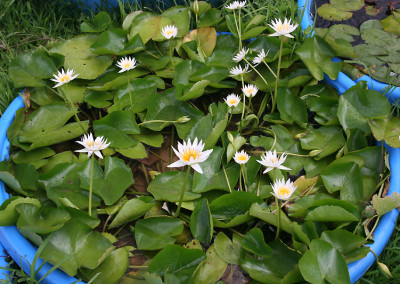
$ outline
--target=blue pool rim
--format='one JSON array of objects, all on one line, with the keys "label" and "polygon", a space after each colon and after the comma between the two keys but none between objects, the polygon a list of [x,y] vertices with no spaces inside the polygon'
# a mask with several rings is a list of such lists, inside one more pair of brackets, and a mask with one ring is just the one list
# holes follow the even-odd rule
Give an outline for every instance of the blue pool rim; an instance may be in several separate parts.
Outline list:
[{"label": "blue pool rim", "polygon": [[[22,235],[15,226],[8,226],[4,227],[0,227],[0,240],[1,244],[7,251],[14,261],[23,268],[25,272],[30,274],[30,263],[32,263],[37,250],[37,248],[26,239]],[[23,98],[19,95],[9,106],[0,119],[0,162],[8,158],[10,144],[7,137],[7,130],[14,119],[16,111],[24,106]],[[60,269],[56,269],[44,279],[40,282],[44,284],[70,284],[68,283],[84,284],[84,283],[68,275]],[[5,189],[4,183],[0,181],[0,205],[9,197]],[[37,279],[42,278],[53,266],[47,262],[39,271],[37,275]],[[0,279],[7,279],[7,270],[0,270]],[[4,267],[8,264],[2,256],[0,266]],[[42,265],[43,260],[39,259],[36,264],[36,270]]]},{"label": "blue pool rim", "polygon": [[[369,89],[375,90],[380,92],[384,92],[386,96],[391,104],[398,103],[400,96],[400,88],[398,87],[389,89],[388,85],[373,79],[366,75],[354,81],[342,72],[340,72],[337,79],[333,80],[324,73],[324,82],[335,88],[341,95],[348,89],[360,81],[366,81]],[[374,243],[368,246],[379,256],[382,252],[390,238],[395,227],[397,218],[399,214],[399,209],[393,209],[393,210],[385,214],[380,220],[374,232]],[[386,150],[389,154],[389,165],[391,170],[390,185],[388,195],[390,195],[394,192],[400,193],[400,148],[395,148],[385,145]],[[367,256],[357,261],[348,264],[351,283],[354,283],[362,277],[365,273],[374,263],[376,259],[374,253],[369,252]],[[313,2],[312,0],[298,0],[298,5],[299,11],[302,16],[301,26],[302,30],[306,30],[308,27],[313,26],[313,20],[311,15],[310,8]],[[334,58],[334,61],[341,61],[337,58]]]}]

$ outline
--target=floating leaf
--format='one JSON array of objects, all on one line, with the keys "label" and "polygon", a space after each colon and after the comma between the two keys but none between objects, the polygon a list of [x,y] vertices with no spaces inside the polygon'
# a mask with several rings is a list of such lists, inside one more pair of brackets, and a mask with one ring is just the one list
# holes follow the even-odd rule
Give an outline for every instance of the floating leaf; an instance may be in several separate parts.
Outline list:
[{"label": "floating leaf", "polygon": [[350,281],[349,271],[346,264],[345,260],[338,250],[326,241],[315,239],[311,243],[309,252],[308,250],[299,261],[299,268],[305,280],[312,283],[322,283],[325,281],[332,283],[349,283]]},{"label": "floating leaf", "polygon": [[236,234],[233,235],[233,240],[231,241],[223,232],[219,232],[215,239],[214,240],[214,244],[215,250],[220,258],[224,260],[225,262],[238,265],[241,261],[243,258],[244,254],[244,250],[243,250]]},{"label": "floating leaf", "polygon": [[359,129],[366,134],[369,134],[371,130],[368,124],[368,119],[383,119],[389,117],[390,111],[390,103],[383,95],[376,91],[366,89],[366,82],[361,82],[346,91],[339,99],[338,116],[340,123],[345,130],[350,129]]},{"label": "floating leaf", "polygon": [[317,36],[306,38],[303,44],[298,48],[297,47],[296,53],[304,63],[313,76],[319,81],[323,79],[325,72],[332,80],[336,79],[341,68],[342,62],[334,62],[330,60],[335,56],[335,53],[331,47],[321,38]]},{"label": "floating leaf", "polygon": [[394,209],[399,207],[400,200],[400,196],[399,193],[395,192],[389,196],[381,197],[377,197],[379,196],[375,194],[372,198],[372,204],[378,215],[378,216],[382,216],[388,212]]},{"label": "floating leaf", "polygon": [[[165,172],[157,176],[151,182],[148,187],[147,191],[151,193],[155,198],[157,200],[163,200],[173,202],[178,202],[184,182],[185,176],[185,172],[175,171],[170,172]],[[190,174],[189,180],[186,186],[186,190],[184,196],[184,201],[194,200],[202,195],[195,193],[191,192],[192,179]]]},{"label": "floating leaf", "polygon": [[122,207],[109,226],[109,229],[120,226],[131,221],[136,219],[140,217],[149,211],[154,205],[154,201],[152,198],[142,197],[131,199],[124,203]]},{"label": "floating leaf", "polygon": [[198,265],[206,258],[206,254],[202,250],[194,249],[190,249],[184,248],[180,246],[174,245],[168,245],[154,257],[148,268],[148,272],[154,273],[159,276],[173,275],[175,280],[173,283],[180,284],[191,283],[188,281],[192,280],[192,275]]},{"label": "floating leaf", "polygon": [[28,203],[22,203],[15,207],[20,216],[19,217],[17,223],[18,228],[19,228],[39,234],[47,234],[51,232],[55,231],[61,228],[70,218],[70,214],[65,210],[61,208],[43,207],[39,207],[35,205]]},{"label": "floating leaf", "polygon": [[[182,233],[183,227],[183,222],[179,219],[168,217],[151,217],[146,219],[138,220],[135,225],[135,238],[138,249],[147,250],[157,250],[161,249],[170,244],[176,243],[174,242],[177,240],[172,237],[176,236]],[[148,271],[155,272],[150,270]]]},{"label": "floating leaf", "polygon": [[204,198],[198,201],[191,216],[190,225],[190,229],[195,239],[196,239],[203,243],[210,243],[213,233],[213,223],[211,214],[207,199]]},{"label": "floating leaf", "polygon": [[110,147],[119,148],[128,148],[136,145],[136,141],[133,140],[128,134],[139,134],[140,132],[139,128],[137,124],[134,116],[131,111],[114,111],[103,118],[95,121],[93,124],[93,126],[96,136],[103,136],[110,143]]},{"label": "floating leaf", "polygon": [[253,228],[248,231],[244,237],[241,242],[243,248],[247,251],[253,253],[262,257],[268,257],[271,255],[272,251],[270,247],[266,244],[264,240],[264,236],[262,232],[259,228]]},{"label": "floating leaf", "polygon": [[334,21],[344,21],[349,19],[352,17],[353,13],[341,9],[336,7],[331,4],[324,4],[319,7],[318,7],[317,11],[319,16],[327,20]]},{"label": "floating leaf", "polygon": [[221,278],[225,271],[227,267],[227,263],[220,258],[216,252],[214,245],[211,245],[208,249],[206,253],[206,259],[201,262],[196,269],[193,275],[194,280],[195,278],[195,283],[202,284],[215,283]]},{"label": "floating leaf", "polygon": [[116,157],[106,156],[105,159],[105,166],[104,173],[96,159],[94,162],[93,173],[91,170],[91,158],[82,164],[82,170],[79,175],[80,175],[81,188],[89,190],[90,186],[91,175],[93,175],[93,192],[101,197],[107,206],[113,204],[122,197],[126,189],[134,183],[133,175],[131,168],[126,165],[123,160]]},{"label": "floating leaf", "polygon": [[[97,267],[114,249],[111,243],[98,232],[94,231],[88,226],[78,220],[72,219],[66,223],[63,227],[52,234],[50,238],[50,242],[46,245],[41,254],[42,259],[53,264],[63,263],[59,267],[71,276],[76,275],[78,268],[84,267],[93,269]],[[60,243],[64,244],[61,247]],[[65,261],[66,255],[68,257]]]},{"label": "floating leaf", "polygon": [[99,266],[94,269],[81,268],[81,270],[88,279],[89,280],[96,276],[95,282],[99,284],[104,284],[115,283],[124,276],[129,265],[129,256],[128,251],[124,248],[119,248],[111,252],[107,257]]},{"label": "floating leaf", "polygon": [[19,214],[17,210],[16,211],[16,206],[20,204],[31,204],[35,206],[40,207],[41,205],[40,201],[36,199],[30,198],[24,198],[14,196],[4,201],[0,207],[0,225],[3,226],[10,226],[15,225],[19,216]]}]

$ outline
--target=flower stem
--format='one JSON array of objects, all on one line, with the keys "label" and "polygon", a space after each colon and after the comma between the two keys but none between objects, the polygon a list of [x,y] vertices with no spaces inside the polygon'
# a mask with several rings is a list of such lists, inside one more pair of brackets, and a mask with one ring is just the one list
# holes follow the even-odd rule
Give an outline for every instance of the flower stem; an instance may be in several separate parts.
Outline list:
[{"label": "flower stem", "polygon": [[281,59],[282,55],[283,43],[283,38],[280,38],[281,40],[279,55],[277,71],[276,78],[275,87],[275,91],[274,96],[272,102],[272,107],[271,112],[272,114],[275,110],[277,98],[278,86],[280,71]]},{"label": "flower stem", "polygon": [[128,73],[129,71],[125,74],[127,74],[128,87],[129,95],[131,110],[134,115],[133,108],[133,103],[131,91],[130,78]]},{"label": "flower stem", "polygon": [[238,34],[239,41],[239,45],[238,50],[240,51],[242,48],[241,36],[240,25],[240,10],[239,13],[239,26],[238,23],[236,16],[235,9],[233,12],[236,27]]},{"label": "flower stem", "polygon": [[246,169],[244,164],[239,165],[241,166],[241,173],[243,176],[243,181],[245,188],[246,193],[248,191],[247,186],[247,175],[245,171]]},{"label": "flower stem", "polygon": [[[241,123],[240,121],[238,132],[242,131],[241,130],[241,128],[242,122],[244,118],[245,104],[245,99],[246,97],[243,91],[243,106],[242,110]],[[242,87],[243,89],[244,85],[244,82],[243,75],[241,75]]]},{"label": "flower stem", "polygon": [[174,70],[175,68],[173,61],[173,52],[172,45],[172,41],[170,38],[169,43],[169,48],[170,58],[171,64],[173,68]]},{"label": "flower stem", "polygon": [[279,199],[277,198],[275,198],[276,202],[277,210],[277,219],[278,217],[277,224],[277,230],[275,239],[276,241],[279,237],[280,231],[280,206]]},{"label": "flower stem", "polygon": [[91,216],[92,200],[93,183],[93,176],[94,160],[94,153],[91,158],[91,165],[90,178],[89,195],[89,206],[88,210],[89,216]]},{"label": "flower stem", "polygon": [[71,99],[68,94],[67,89],[67,85],[65,85],[65,91],[63,91],[64,95],[65,96],[63,96],[67,103],[69,103],[72,109],[73,111],[74,109],[74,115],[75,119],[78,123],[81,128],[86,135],[88,134],[86,130],[83,126],[78,116],[77,115],[77,110],[76,112],[75,107]]},{"label": "flower stem", "polygon": [[174,215],[174,217],[177,217],[179,214],[181,209],[184,196],[186,190],[186,186],[188,181],[191,168],[191,167],[189,164],[188,166],[184,182],[183,186],[181,190],[181,193],[179,201],[177,210]]}]

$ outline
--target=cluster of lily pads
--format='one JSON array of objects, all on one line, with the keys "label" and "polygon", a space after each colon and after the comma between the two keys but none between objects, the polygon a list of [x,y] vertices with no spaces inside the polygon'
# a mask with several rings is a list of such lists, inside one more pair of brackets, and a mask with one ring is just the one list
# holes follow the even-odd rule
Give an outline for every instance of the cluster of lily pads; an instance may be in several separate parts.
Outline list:
[{"label": "cluster of lily pads", "polygon": [[[353,79],[357,79],[366,74],[379,81],[397,86],[400,84],[399,73],[400,58],[396,55],[399,51],[400,41],[400,9],[398,4],[385,1],[371,1],[357,0],[345,1],[335,0],[320,6],[317,10],[317,15],[324,20],[331,23],[329,27],[320,28],[317,21],[315,33],[325,38],[342,58],[346,58],[350,59],[357,64],[357,68],[344,68],[343,71]],[[353,16],[354,12],[358,14]]]},{"label": "cluster of lily pads", "polygon": [[385,97],[359,83],[340,97],[335,90],[319,82],[325,73],[334,79],[341,68],[341,63],[331,62],[336,53],[322,37],[303,38],[292,19],[267,19],[259,14],[245,23],[240,16],[246,1],[235,1],[223,8],[229,10],[225,16],[206,2],[196,0],[191,7],[175,6],[160,14],[138,11],[129,14],[121,27],[115,27],[106,13],[97,14],[92,23],[82,23],[82,36],[50,44],[17,57],[10,66],[10,76],[17,87],[26,87],[23,93],[26,107],[17,111],[15,120],[7,131],[11,146],[10,160],[0,162],[0,176],[13,196],[0,206],[0,226],[16,225],[25,237],[41,248],[41,258],[60,267],[66,273],[94,283],[135,283],[139,279],[148,283],[199,283],[232,282],[232,277],[266,283],[319,283],[323,282],[350,283],[347,263],[364,257],[370,250],[363,245],[371,241],[375,224],[383,214],[396,207],[400,198],[384,197],[388,174],[384,147],[375,145],[375,139],[399,147],[398,119],[391,116],[389,103]]}]

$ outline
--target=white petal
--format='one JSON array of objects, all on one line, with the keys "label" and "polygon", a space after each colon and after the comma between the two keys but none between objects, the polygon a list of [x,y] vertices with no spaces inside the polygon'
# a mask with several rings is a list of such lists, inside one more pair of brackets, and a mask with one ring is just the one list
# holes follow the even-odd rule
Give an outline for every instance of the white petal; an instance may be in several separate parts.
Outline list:
[{"label": "white petal", "polygon": [[167,166],[168,167],[182,167],[186,165],[185,163],[180,160],[177,161]]},{"label": "white petal", "polygon": [[100,151],[94,151],[94,155],[95,153],[99,158],[103,159],[103,157]]},{"label": "white petal", "polygon": [[269,167],[262,173],[264,174],[272,170],[274,168]]},{"label": "white petal", "polygon": [[193,169],[201,174],[203,174],[203,172],[199,164],[197,163],[193,164],[191,166]]}]

